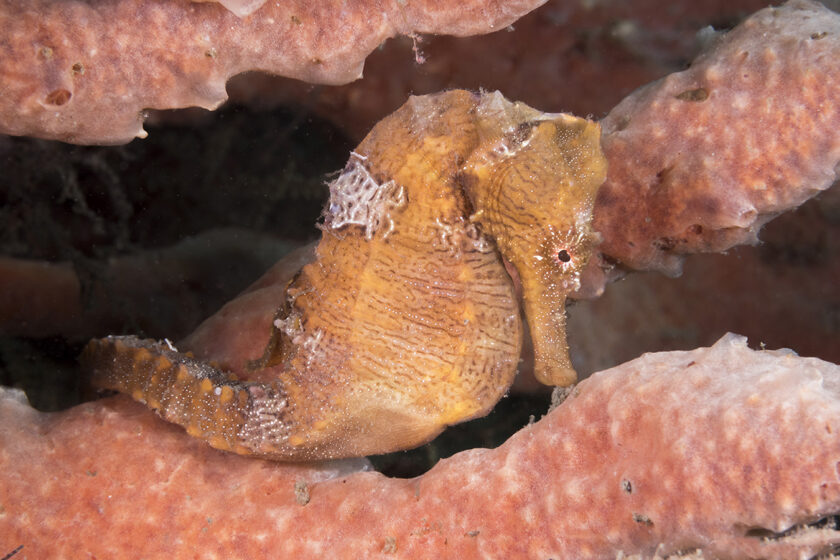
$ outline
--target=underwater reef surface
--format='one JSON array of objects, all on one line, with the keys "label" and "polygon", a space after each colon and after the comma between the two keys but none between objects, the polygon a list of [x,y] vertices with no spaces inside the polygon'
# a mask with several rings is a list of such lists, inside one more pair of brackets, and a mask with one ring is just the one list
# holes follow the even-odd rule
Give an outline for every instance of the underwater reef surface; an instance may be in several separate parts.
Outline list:
[{"label": "underwater reef surface", "polygon": [[53,558],[323,557],[458,558],[612,558],[620,557],[807,558],[834,551],[840,540],[834,515],[840,512],[840,438],[840,366],[787,351],[752,351],[744,338],[729,334],[709,348],[647,355],[582,381],[568,397],[542,419],[524,428],[497,449],[475,449],[454,455],[417,479],[393,479],[368,470],[364,459],[302,466],[245,458],[214,450],[123,395],[48,414],[31,409],[20,392],[4,389],[0,397],[0,505],[0,542],[10,550],[21,545],[26,557]]},{"label": "underwater reef surface", "polygon": [[[496,89],[541,108],[601,116],[637,86],[684,67],[703,42],[693,33],[706,24],[725,29],[766,2],[747,1],[662,3],[647,1],[551,2],[504,31],[476,39],[426,38],[418,45],[428,62],[415,67],[412,38],[393,40],[370,56],[364,79],[342,87],[318,87],[256,74],[244,74],[227,84],[233,97],[251,104],[215,112],[153,113],[150,138],[121,147],[83,148],[24,138],[0,137],[0,164],[6,173],[0,184],[0,244],[16,271],[38,269],[15,287],[37,288],[47,278],[58,291],[10,301],[26,320],[0,312],[0,382],[23,387],[40,410],[59,410],[86,399],[75,361],[83,338],[121,332],[180,338],[265,271],[281,253],[312,238],[325,193],[323,173],[341,168],[351,143],[312,118],[319,113],[357,139],[412,92],[421,93],[455,86]],[[792,347],[801,354],[839,362],[840,294],[837,290],[840,212],[836,186],[761,230],[759,246],[734,248],[728,255],[690,256],[681,279],[639,273],[611,285],[598,300],[576,302],[569,319],[573,363],[582,375],[637,357],[642,351],[707,346],[728,329],[749,335],[751,346]],[[50,534],[65,538],[77,529],[70,519],[91,504],[65,501],[66,480],[77,482],[79,450],[47,462],[60,481],[23,483],[16,476],[45,457],[49,446],[86,429],[85,461],[106,466],[85,471],[100,517],[116,512],[134,512],[142,522],[129,530],[156,536],[148,524],[178,513],[172,510],[150,520],[133,505],[157,506],[141,499],[148,488],[135,487],[108,511],[103,489],[117,487],[117,472],[134,478],[138,462],[170,468],[174,484],[205,472],[216,490],[226,484],[231,491],[207,507],[237,503],[234,492],[243,488],[227,472],[287,473],[272,483],[247,477],[282,498],[259,518],[249,511],[242,521],[272,527],[290,510],[290,520],[304,520],[289,547],[310,541],[312,551],[340,544],[341,532],[311,534],[324,518],[389,520],[391,516],[369,517],[367,507],[352,501],[347,513],[334,502],[312,500],[335,486],[313,486],[323,467],[301,470],[214,453],[125,399],[109,399],[50,416],[36,413],[7,391],[2,407],[17,443],[0,454],[10,478],[0,478],[2,493],[32,490],[12,513],[5,498],[0,500],[0,554],[39,554],[39,537],[14,531],[13,524],[51,520]],[[495,446],[545,408],[548,398],[535,387],[526,352],[513,391],[536,390],[536,396],[510,395],[487,418],[447,430],[440,438],[416,451],[372,458],[379,471],[413,477],[458,449]],[[790,504],[779,497],[765,524],[739,528],[736,541],[720,540],[716,550],[705,547],[705,557],[812,557],[829,551],[836,540],[836,507],[791,517],[781,511]],[[372,553],[422,555],[409,541],[437,543],[443,526],[423,517],[409,533],[368,533],[362,538]],[[216,517],[204,517],[200,527],[194,517],[167,534],[167,547],[185,536],[205,546],[221,536],[250,544],[265,537],[260,531],[221,530]],[[411,517],[421,511],[394,509],[410,501],[409,483],[363,472],[351,480],[363,497],[398,496],[383,506]],[[776,458],[792,469],[791,460],[769,452],[740,464],[742,492]],[[196,496],[177,492],[160,472],[149,488],[173,494],[162,502],[173,509],[192,503]],[[651,530],[650,547],[664,524],[644,511],[632,509],[634,527]],[[124,462],[117,467],[96,449],[114,449],[109,437],[126,433]],[[503,452],[479,450],[458,459],[453,465],[484,474],[477,463]],[[698,540],[667,541],[659,554],[697,555]],[[702,107],[716,100],[692,86],[675,105]],[[670,189],[674,178],[663,165],[640,168]],[[74,558],[108,532],[67,542],[78,547],[62,554]],[[642,248],[679,254],[679,235]],[[505,540],[517,542],[515,555],[530,556],[527,531]],[[820,46],[838,38],[815,31],[803,43]],[[264,108],[290,102],[298,105],[290,117]],[[720,474],[721,463],[695,456],[698,466]],[[286,508],[292,501],[317,504],[309,513]],[[837,479],[826,476],[823,498],[830,497]],[[818,453],[834,453],[833,441],[815,445]],[[811,481],[812,474],[792,470],[784,475]],[[462,534],[477,540],[482,530],[469,528]],[[495,523],[496,504],[482,502]],[[175,464],[185,450],[199,457]],[[524,498],[538,504],[543,495],[531,492]],[[545,476],[526,480],[545,489]],[[462,506],[442,501],[456,516]],[[443,477],[445,461],[428,483]],[[496,496],[505,512],[511,498]],[[40,491],[60,497],[48,504]],[[716,134],[696,136],[714,144]],[[310,154],[285,157],[299,149]],[[492,556],[492,544],[480,550]]]}]

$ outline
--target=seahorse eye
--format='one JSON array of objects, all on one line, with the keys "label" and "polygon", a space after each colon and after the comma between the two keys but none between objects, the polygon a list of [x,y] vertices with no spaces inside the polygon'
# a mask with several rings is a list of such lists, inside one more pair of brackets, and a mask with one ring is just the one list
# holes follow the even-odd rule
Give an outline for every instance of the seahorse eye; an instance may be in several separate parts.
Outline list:
[{"label": "seahorse eye", "polygon": [[557,252],[557,257],[560,262],[565,263],[571,261],[571,255],[564,249],[562,249]]}]

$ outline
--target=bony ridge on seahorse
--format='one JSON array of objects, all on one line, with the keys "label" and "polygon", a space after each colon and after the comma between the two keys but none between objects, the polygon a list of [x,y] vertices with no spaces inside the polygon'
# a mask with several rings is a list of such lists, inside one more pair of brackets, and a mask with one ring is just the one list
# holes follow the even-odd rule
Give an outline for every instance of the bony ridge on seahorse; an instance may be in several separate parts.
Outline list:
[{"label": "bony ridge on seahorse", "polygon": [[314,262],[303,267],[289,285],[278,308],[271,341],[258,363],[259,381],[240,379],[161,343],[128,336],[92,340],[81,357],[97,386],[125,392],[219,449],[283,460],[311,460],[383,453],[424,444],[449,425],[486,414],[508,389],[517,368],[523,331],[515,291],[500,254],[514,265],[521,280],[525,314],[534,341],[537,379],[554,386],[574,383],[565,338],[564,298],[579,286],[579,274],[598,239],[590,227],[594,197],[607,172],[596,123],[564,114],[544,114],[521,103],[510,103],[499,94],[458,90],[412,98],[396,112],[378,123],[352,154],[342,174],[330,183],[330,197]]}]

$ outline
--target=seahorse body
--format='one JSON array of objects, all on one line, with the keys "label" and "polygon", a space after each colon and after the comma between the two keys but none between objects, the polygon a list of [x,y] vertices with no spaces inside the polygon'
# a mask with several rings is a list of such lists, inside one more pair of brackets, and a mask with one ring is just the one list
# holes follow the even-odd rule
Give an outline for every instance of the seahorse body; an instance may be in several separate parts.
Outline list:
[{"label": "seahorse body", "polygon": [[563,304],[596,239],[589,226],[595,192],[604,179],[605,165],[599,146],[599,129],[596,123],[564,115],[549,115],[504,99],[499,93],[450,92],[413,98],[376,126],[352,154],[342,174],[330,184],[330,197],[315,261],[303,267],[279,303],[272,338],[260,364],[260,382],[234,380],[231,375],[179,353],[165,344],[128,337],[110,337],[90,342],[82,357],[98,386],[126,392],[217,448],[285,460],[308,460],[382,453],[423,444],[449,425],[488,413],[512,382],[521,348],[522,330],[518,302],[499,252],[515,265],[522,280],[526,316],[534,336],[539,377],[549,383],[566,384],[574,381],[565,344]]}]

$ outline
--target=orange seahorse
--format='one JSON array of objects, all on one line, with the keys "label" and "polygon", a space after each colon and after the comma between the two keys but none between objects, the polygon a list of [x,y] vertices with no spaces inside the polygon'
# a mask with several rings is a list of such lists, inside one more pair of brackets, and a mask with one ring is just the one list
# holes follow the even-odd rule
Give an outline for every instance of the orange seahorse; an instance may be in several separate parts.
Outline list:
[{"label": "orange seahorse", "polygon": [[375,126],[351,156],[342,174],[333,180],[315,261],[303,267],[288,286],[278,310],[268,348],[256,367],[266,368],[258,381],[243,380],[179,352],[169,344],[130,337],[112,337],[91,341],[81,357],[97,386],[125,392],[217,448],[283,460],[309,460],[382,453],[421,445],[449,425],[486,414],[506,391],[515,373],[523,336],[518,301],[501,257],[513,263],[521,280],[525,314],[534,341],[537,378],[550,385],[568,385],[575,381],[565,340],[565,298],[579,286],[579,274],[598,238],[590,228],[594,197],[607,172],[596,123],[564,114],[548,114],[505,100],[499,92],[478,94],[460,90],[415,97]]}]

